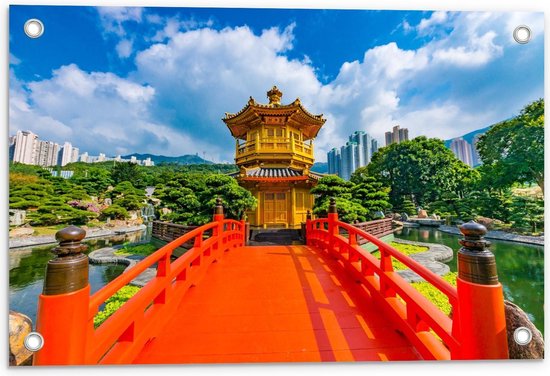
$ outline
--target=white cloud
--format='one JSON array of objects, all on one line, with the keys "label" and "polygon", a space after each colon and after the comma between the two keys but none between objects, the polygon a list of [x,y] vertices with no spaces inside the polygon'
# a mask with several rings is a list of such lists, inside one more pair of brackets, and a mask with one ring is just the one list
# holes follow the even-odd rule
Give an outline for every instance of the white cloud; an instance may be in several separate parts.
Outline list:
[{"label": "white cloud", "polygon": [[299,96],[307,109],[314,113],[323,113],[327,121],[315,143],[317,160],[325,160],[327,151],[344,143],[349,135],[357,130],[365,130],[382,142],[384,133],[396,124],[409,128],[411,136],[426,135],[443,138],[455,137],[510,116],[542,89],[542,81],[536,88],[496,65],[513,65],[519,55],[531,62],[538,57],[535,53],[522,54],[517,45],[509,44],[510,26],[522,18],[540,35],[543,16],[522,17],[512,14],[435,12],[414,27],[419,34],[435,36],[417,50],[406,50],[393,42],[366,50],[361,60],[343,62],[337,77],[327,84],[321,84],[309,58],[291,59],[286,55],[293,50],[295,23],[283,28],[269,28],[256,35],[246,26],[216,30],[203,23],[192,20],[185,23],[177,18],[166,19],[129,11],[112,11],[103,15],[114,32],[127,21],[144,18],[158,26],[148,48],[132,54],[133,45],[123,46],[126,36],[121,37],[119,55],[135,57],[136,70],[125,78],[109,73],[83,71],[73,64],[55,70],[51,79],[28,83],[10,102],[10,121],[16,130],[34,122],[54,127],[50,121],[57,121],[58,136],[70,132],[71,140],[83,150],[113,152],[147,152],[169,155],[203,153],[217,161],[231,161],[233,157],[233,140],[221,119],[225,112],[238,112],[252,95],[259,103],[266,103],[265,92],[275,84],[284,92],[283,103],[289,103]]},{"label": "white cloud", "polygon": [[120,58],[126,58],[130,57],[132,53],[133,43],[132,41],[127,39],[123,39],[117,43],[116,48],[117,53]]},{"label": "white cloud", "polygon": [[425,35],[431,32],[438,26],[446,23],[449,19],[448,12],[444,11],[436,11],[431,14],[429,18],[425,18],[420,21],[416,28],[419,34]]},{"label": "white cloud", "polygon": [[143,8],[137,7],[96,7],[101,20],[104,30],[109,33],[113,33],[119,36],[123,36],[126,35],[126,31],[124,23],[129,21],[140,22],[142,19]]}]

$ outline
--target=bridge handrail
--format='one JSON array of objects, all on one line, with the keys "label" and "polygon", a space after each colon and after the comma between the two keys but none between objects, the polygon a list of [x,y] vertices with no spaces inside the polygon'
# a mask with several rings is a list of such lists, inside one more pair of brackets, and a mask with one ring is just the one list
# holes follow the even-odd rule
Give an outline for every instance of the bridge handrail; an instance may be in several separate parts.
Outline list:
[{"label": "bridge handrail", "polygon": [[[87,339],[85,364],[130,362],[162,322],[155,322],[154,317],[162,316],[161,311],[170,311],[178,304],[186,290],[200,279],[211,262],[202,259],[207,249],[209,257],[219,258],[228,248],[244,245],[244,223],[226,218],[225,220],[211,222],[185,234],[164,246],[109,283],[90,297],[88,316],[88,326],[93,329],[93,319],[100,305],[152,265],[157,263],[157,274],[144,287],[98,327],[90,331]],[[176,260],[169,260],[173,250],[194,238],[194,246]],[[204,241],[203,234],[211,229],[213,232],[212,236]],[[174,285],[180,278],[181,273],[185,273],[179,286]],[[198,266],[198,271],[192,272],[193,267]],[[151,307],[157,309],[149,312]],[[218,242],[217,248],[212,248]],[[213,252],[218,252],[217,257]]]},{"label": "bridge handrail", "polygon": [[[391,256],[400,261],[446,295],[455,312],[458,305],[458,297],[456,289],[430,270],[394,248],[362,230],[338,220],[336,214],[329,214],[329,218],[318,219],[309,221],[307,231],[308,244],[319,245],[339,258],[348,270],[355,273],[368,290],[392,312],[406,335],[425,358],[438,359],[447,359],[459,357],[461,346],[459,336],[459,322],[450,318],[409,284],[392,269]],[[363,237],[377,246],[380,252],[380,260],[362,248],[357,241],[358,236]],[[340,227],[348,232],[348,238],[339,234]],[[432,329],[443,342],[442,344],[428,329]],[[360,266],[353,265],[353,261],[362,261]],[[372,279],[373,275],[378,275],[378,279]],[[399,301],[398,295],[405,303]]]},{"label": "bridge handrail", "polygon": [[359,235],[378,247],[382,257],[382,253],[387,253],[405,265],[448,297],[450,303],[454,306],[457,302],[458,298],[456,288],[443,279],[441,277],[413,259],[368,233],[349,224],[339,221],[338,226],[347,230],[349,234],[353,233]]},{"label": "bridge handrail", "polygon": [[[123,287],[127,285],[147,269],[163,258],[170,257],[173,250],[192,239],[203,235],[205,231],[212,229],[219,224],[215,222],[212,222],[195,229],[183,235],[171,242],[163,246],[152,254],[141,260],[130,269],[117,277],[92,295],[90,299],[90,313],[92,317],[97,313],[97,308]],[[194,247],[181,257],[189,255],[189,251],[193,250]]]}]

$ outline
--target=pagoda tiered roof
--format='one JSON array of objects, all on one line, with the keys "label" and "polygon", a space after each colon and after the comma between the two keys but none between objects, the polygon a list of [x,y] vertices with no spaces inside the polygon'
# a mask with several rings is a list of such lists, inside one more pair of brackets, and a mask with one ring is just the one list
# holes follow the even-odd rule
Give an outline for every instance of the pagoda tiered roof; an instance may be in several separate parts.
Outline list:
[{"label": "pagoda tiered roof", "polygon": [[[248,131],[253,127],[259,124],[265,123],[265,117],[284,117],[284,121],[279,122],[280,125],[288,124],[298,129],[303,133],[304,140],[315,138],[320,129],[327,119],[323,119],[323,114],[316,115],[312,114],[303,107],[299,98],[289,104],[285,105],[280,104],[280,98],[283,94],[275,87],[267,93],[270,100],[270,104],[263,104],[257,103],[255,99],[251,97],[245,107],[235,114],[225,113],[225,117],[222,119],[226,124],[234,137],[244,139]],[[269,122],[273,125],[277,125],[277,122]]]}]

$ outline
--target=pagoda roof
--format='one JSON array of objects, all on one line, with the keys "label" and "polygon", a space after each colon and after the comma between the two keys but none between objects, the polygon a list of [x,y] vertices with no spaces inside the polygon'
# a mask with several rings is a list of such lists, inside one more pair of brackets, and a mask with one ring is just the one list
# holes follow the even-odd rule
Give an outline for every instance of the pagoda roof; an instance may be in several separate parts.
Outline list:
[{"label": "pagoda roof", "polygon": [[[255,167],[250,169],[246,169],[244,175],[240,177],[241,180],[254,181],[293,181],[313,179],[314,180],[318,180],[325,175],[310,171],[308,171],[305,175],[303,170],[298,170],[289,168]],[[236,178],[240,176],[240,172],[230,173],[229,175]]]},{"label": "pagoda roof", "polygon": [[326,119],[323,118],[323,114],[316,115],[312,114],[305,109],[298,98],[292,103],[285,105],[280,104],[280,98],[283,94],[275,87],[267,93],[270,100],[270,104],[262,104],[258,103],[251,97],[245,107],[235,114],[229,113],[225,113],[224,121],[230,130],[232,135],[237,138],[243,138],[250,129],[255,126],[262,123],[262,118],[266,116],[286,116],[285,124],[288,124],[301,130],[305,140],[315,138]]}]

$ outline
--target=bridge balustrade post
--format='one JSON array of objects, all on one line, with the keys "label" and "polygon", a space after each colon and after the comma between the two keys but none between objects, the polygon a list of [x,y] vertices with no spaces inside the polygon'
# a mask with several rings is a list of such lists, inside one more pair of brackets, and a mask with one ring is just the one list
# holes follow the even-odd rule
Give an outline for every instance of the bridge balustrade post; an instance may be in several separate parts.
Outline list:
[{"label": "bridge balustrade post", "polygon": [[339,228],[337,224],[338,218],[337,208],[335,198],[331,196],[328,212],[328,221],[329,243],[329,250],[333,251],[335,242],[333,238],[339,234]]},{"label": "bridge balustrade post", "polygon": [[88,257],[82,253],[88,247],[80,243],[87,233],[82,229],[75,226],[69,226],[57,232],[55,237],[60,244],[51,251],[57,256],[49,261],[46,268],[43,291],[38,300],[36,331],[41,334],[44,339],[44,346],[34,354],[33,365],[80,365],[85,363],[87,333],[94,328],[89,327],[88,316],[90,294]]},{"label": "bridge balustrade post", "polygon": [[218,250],[221,252],[223,248],[223,237],[224,225],[223,223],[224,219],[224,215],[222,199],[218,196],[216,199],[216,205],[214,209],[213,221],[218,223],[218,226],[212,231],[216,232],[212,235],[218,236]]},{"label": "bridge balustrade post", "polygon": [[462,246],[458,253],[458,274],[457,283],[458,305],[457,317],[461,334],[461,359],[508,359],[508,351],[504,300],[502,286],[498,280],[495,258],[488,248],[490,243],[483,238],[488,231],[483,225],[471,221],[459,227],[465,239],[458,241]]},{"label": "bridge balustrade post", "polygon": [[312,245],[311,239],[310,239],[312,228],[312,216],[310,210],[307,210],[306,216],[306,220],[304,232],[304,238],[307,246],[308,245]]}]

